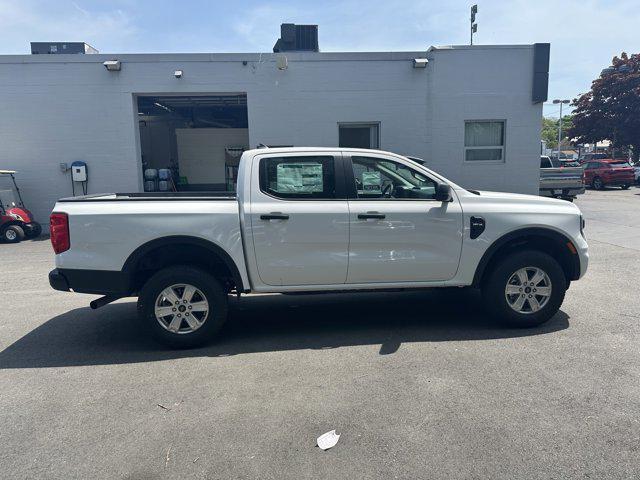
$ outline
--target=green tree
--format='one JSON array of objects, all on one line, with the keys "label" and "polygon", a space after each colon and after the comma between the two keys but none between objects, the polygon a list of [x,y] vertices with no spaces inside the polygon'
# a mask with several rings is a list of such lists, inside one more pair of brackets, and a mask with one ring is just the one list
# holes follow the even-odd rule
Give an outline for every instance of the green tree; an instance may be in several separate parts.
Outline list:
[{"label": "green tree", "polygon": [[592,82],[591,90],[573,101],[575,107],[573,118],[573,127],[568,131],[568,135],[578,143],[593,143],[604,140],[610,140],[615,148],[631,148],[635,159],[639,159],[640,153],[640,54],[634,54],[630,56],[623,52],[620,57],[614,57],[611,66],[603,70],[601,76]]},{"label": "green tree", "polygon": [[[557,149],[558,131],[558,126],[559,120],[551,118],[543,118],[542,122],[541,139],[545,141],[548,149]],[[562,146],[568,146],[570,143],[568,135],[566,134],[572,126],[572,115],[563,115],[562,130]]]},{"label": "green tree", "polygon": [[555,149],[557,146],[557,121],[553,119],[543,117],[542,122],[541,139],[545,141],[547,148]]}]

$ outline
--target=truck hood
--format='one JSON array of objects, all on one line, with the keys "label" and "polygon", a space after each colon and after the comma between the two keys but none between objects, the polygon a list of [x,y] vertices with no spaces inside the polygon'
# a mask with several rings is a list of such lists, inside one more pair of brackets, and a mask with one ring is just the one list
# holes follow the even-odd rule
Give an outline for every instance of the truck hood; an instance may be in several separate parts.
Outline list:
[{"label": "truck hood", "polygon": [[537,206],[547,208],[563,208],[569,211],[579,211],[578,207],[572,203],[565,200],[558,199],[533,195],[522,194],[502,192],[486,191],[477,191],[480,195],[469,195],[476,197],[477,201],[482,202],[488,202],[508,204],[529,205],[534,208]]}]

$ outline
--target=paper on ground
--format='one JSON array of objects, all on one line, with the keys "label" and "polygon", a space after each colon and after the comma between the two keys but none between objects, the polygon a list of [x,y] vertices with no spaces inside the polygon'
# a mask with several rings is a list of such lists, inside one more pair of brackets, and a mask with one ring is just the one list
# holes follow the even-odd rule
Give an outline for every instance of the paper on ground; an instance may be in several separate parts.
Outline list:
[{"label": "paper on ground", "polygon": [[326,450],[336,445],[340,436],[336,433],[335,429],[331,431],[327,432],[317,438],[317,446],[323,450]]}]

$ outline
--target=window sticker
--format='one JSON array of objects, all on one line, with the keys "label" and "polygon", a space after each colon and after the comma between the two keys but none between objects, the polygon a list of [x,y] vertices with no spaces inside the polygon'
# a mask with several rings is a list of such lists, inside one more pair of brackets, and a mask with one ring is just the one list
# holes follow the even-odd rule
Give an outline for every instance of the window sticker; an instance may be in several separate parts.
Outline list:
[{"label": "window sticker", "polygon": [[282,163],[277,165],[276,174],[276,186],[275,190],[280,193],[312,193],[323,192],[323,173],[322,164],[304,162],[302,163]]},{"label": "window sticker", "polygon": [[368,193],[372,193],[381,192],[381,186],[382,182],[381,177],[381,173],[377,171],[363,171],[362,174],[362,183],[363,191]]}]

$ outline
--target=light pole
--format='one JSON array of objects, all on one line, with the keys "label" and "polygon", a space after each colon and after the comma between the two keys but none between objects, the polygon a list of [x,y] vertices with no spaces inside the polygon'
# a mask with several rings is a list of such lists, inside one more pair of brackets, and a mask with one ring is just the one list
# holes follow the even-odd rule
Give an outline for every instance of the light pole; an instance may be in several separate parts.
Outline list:
[{"label": "light pole", "polygon": [[562,110],[563,104],[569,104],[570,100],[566,99],[562,100],[558,99],[554,99],[552,104],[560,104],[560,114],[558,132],[558,162],[560,159],[560,151],[562,135]]},{"label": "light pole", "polygon": [[470,45],[473,45],[473,34],[478,31],[477,30],[477,25],[475,22],[476,15],[478,11],[478,9],[477,5],[473,5],[471,8],[470,25]]}]

